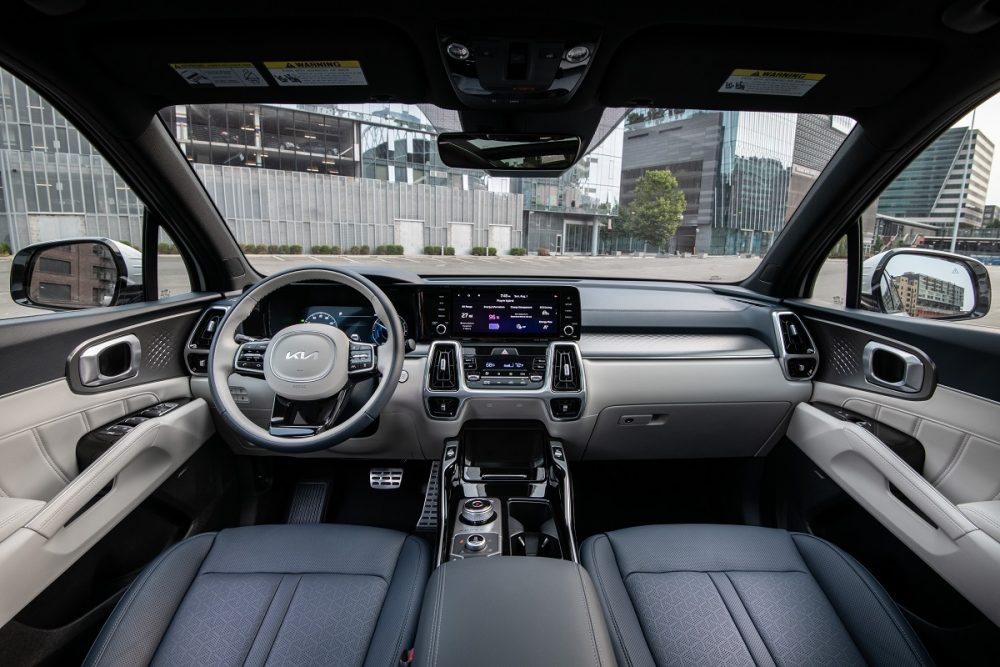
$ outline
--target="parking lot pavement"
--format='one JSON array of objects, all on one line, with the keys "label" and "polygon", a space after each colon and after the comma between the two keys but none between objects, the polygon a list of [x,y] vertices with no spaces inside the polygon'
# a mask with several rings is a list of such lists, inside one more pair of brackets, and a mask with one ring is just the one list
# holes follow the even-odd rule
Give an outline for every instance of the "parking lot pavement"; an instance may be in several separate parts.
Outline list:
[{"label": "parking lot pavement", "polygon": [[733,282],[741,280],[750,274],[760,262],[759,258],[723,257],[711,257],[703,259],[696,257],[578,256],[522,257],[506,256],[488,257],[466,256],[371,256],[249,255],[250,263],[262,273],[271,273],[299,265],[326,263],[356,268],[366,265],[393,268],[424,275],[457,274],[497,276],[535,276],[604,277],[667,280],[696,280],[710,282]]},{"label": "parking lot pavement", "polygon": [[[544,276],[549,277],[603,277],[660,280],[675,280],[714,283],[736,282],[748,276],[759,264],[760,258],[726,257],[649,257],[627,256],[617,257],[559,256],[545,257],[401,256],[370,256],[252,255],[248,258],[252,266],[262,273],[268,274],[296,266],[315,266],[321,264],[344,266],[358,270],[367,266],[390,267],[423,275],[478,275],[502,277]],[[838,303],[846,284],[846,260],[829,260],[817,280],[813,298],[828,303]],[[186,274],[179,256],[168,255],[159,257],[161,293],[180,294],[188,290]],[[1,257],[0,262],[0,319],[41,313],[45,311],[19,306],[11,301],[8,289],[10,257]],[[985,318],[968,322],[977,326],[1000,327],[1000,306],[994,306]],[[994,290],[1000,290],[1000,266],[988,266]]]}]

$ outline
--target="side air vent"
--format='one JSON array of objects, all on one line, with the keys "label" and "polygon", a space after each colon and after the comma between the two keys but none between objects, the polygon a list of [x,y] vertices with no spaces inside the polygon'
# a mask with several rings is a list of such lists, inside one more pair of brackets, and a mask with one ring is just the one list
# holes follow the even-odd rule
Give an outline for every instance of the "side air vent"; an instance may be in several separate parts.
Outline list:
[{"label": "side air vent", "polygon": [[553,350],[553,391],[570,391],[577,392],[582,390],[581,369],[575,347],[568,345],[556,345]]},{"label": "side air vent", "polygon": [[810,380],[815,375],[818,368],[819,357],[814,343],[801,320],[796,314],[789,312],[775,312],[774,316],[775,330],[781,349],[779,357],[783,372],[788,380]]},{"label": "side air vent", "polygon": [[199,375],[207,374],[208,353],[215,335],[228,308],[216,306],[208,309],[197,322],[188,339],[185,357],[189,370],[192,374]]},{"label": "side air vent", "polygon": [[432,355],[429,373],[429,388],[434,391],[458,391],[457,351],[456,346],[451,344],[439,344],[434,347]]},{"label": "side air vent", "polygon": [[209,308],[198,322],[194,329],[188,342],[188,349],[208,351],[220,323],[226,312],[226,308],[216,307]]}]

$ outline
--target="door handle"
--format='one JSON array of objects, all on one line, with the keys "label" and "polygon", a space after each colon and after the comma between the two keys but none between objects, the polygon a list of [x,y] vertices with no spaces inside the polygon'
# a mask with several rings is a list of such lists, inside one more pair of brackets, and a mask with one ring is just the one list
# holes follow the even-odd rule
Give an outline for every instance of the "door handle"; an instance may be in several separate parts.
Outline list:
[{"label": "door handle", "polygon": [[140,340],[134,335],[130,334],[102,342],[87,348],[81,354],[78,361],[81,384],[90,387],[100,386],[123,381],[138,376],[142,357]]},{"label": "door handle", "polygon": [[921,390],[924,380],[924,364],[918,356],[901,349],[870,340],[863,350],[863,368],[866,381],[874,385],[907,393],[915,393]]}]

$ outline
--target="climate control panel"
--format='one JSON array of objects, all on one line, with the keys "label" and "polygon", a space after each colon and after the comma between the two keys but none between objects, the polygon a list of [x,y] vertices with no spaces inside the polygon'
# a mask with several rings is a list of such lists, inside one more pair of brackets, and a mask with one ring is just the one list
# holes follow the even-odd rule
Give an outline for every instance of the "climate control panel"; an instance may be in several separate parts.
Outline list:
[{"label": "climate control panel", "polygon": [[492,389],[496,388],[511,389],[541,389],[545,384],[547,366],[546,347],[524,345],[510,346],[477,345],[479,346],[462,346],[462,369],[466,386],[471,389]]}]

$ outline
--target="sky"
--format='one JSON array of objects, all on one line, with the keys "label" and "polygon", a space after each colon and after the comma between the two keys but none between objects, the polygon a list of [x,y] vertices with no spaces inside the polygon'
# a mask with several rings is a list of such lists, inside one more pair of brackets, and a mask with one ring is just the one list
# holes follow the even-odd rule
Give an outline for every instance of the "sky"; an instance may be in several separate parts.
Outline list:
[{"label": "sky", "polygon": [[[986,204],[1000,204],[1000,93],[998,93],[977,108],[974,128],[980,130],[995,146],[990,180],[986,200]],[[971,113],[959,121],[955,126],[968,126],[971,120]]]}]

